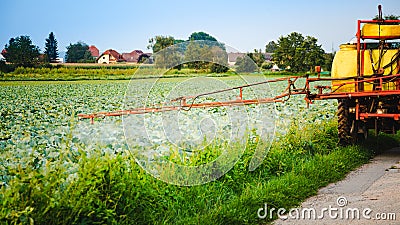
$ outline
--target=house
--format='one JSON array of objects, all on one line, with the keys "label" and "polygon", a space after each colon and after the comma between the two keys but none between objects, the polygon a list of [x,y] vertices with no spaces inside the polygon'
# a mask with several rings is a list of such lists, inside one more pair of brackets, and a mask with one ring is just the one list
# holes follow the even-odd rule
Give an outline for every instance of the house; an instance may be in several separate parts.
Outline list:
[{"label": "house", "polygon": [[273,53],[263,53],[264,55],[265,61],[268,62],[272,62],[272,57]]},{"label": "house", "polygon": [[281,70],[275,63],[271,69],[271,71],[280,71]]},{"label": "house", "polygon": [[141,63],[152,64],[154,60],[153,61],[152,53],[144,53],[140,55],[138,59],[138,62]]},{"label": "house", "polygon": [[6,61],[5,57],[3,56],[5,55],[7,51],[4,49],[3,49],[0,54],[0,61]]},{"label": "house", "polygon": [[144,55],[143,51],[139,50],[133,50],[132,52],[128,53],[122,53],[122,57],[127,61],[125,62],[136,63],[139,61],[139,58],[143,53]]},{"label": "house", "polygon": [[237,58],[242,57],[246,55],[246,53],[233,52],[229,52],[231,53],[228,53],[228,65],[231,66],[235,65],[237,60]]},{"label": "house", "polygon": [[108,50],[107,50],[99,56],[96,60],[97,63],[102,64],[107,64],[120,62],[124,62],[126,61],[121,54],[114,50],[110,49]]},{"label": "house", "polygon": [[100,53],[99,55],[99,50],[96,46],[92,45],[89,47],[89,51],[91,52],[91,56],[95,59],[99,57]]},{"label": "house", "polygon": [[58,57],[57,59],[56,57],[56,62],[59,63],[64,63],[64,58]]}]

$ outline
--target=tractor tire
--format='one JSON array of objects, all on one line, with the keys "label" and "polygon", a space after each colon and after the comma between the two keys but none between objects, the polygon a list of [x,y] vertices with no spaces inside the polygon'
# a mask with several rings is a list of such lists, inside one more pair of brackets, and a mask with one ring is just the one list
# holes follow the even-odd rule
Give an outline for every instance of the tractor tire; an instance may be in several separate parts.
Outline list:
[{"label": "tractor tire", "polygon": [[337,114],[338,118],[338,133],[339,145],[343,145],[344,146],[352,144],[356,141],[354,137],[351,133],[351,128],[353,121],[350,117],[349,111],[348,100],[344,99],[338,99],[338,110]]}]

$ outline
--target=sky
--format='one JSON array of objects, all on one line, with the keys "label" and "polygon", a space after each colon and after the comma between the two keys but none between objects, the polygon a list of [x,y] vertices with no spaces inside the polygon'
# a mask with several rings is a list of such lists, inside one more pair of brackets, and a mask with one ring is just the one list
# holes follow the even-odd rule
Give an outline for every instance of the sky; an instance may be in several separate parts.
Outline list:
[{"label": "sky", "polygon": [[147,47],[149,39],[157,35],[172,36],[176,39],[186,40],[193,32],[203,31],[213,36],[228,46],[241,52],[249,52],[255,49],[265,50],[265,45],[271,41],[275,41],[281,36],[286,36],[292,32],[298,32],[305,36],[312,36],[317,38],[319,43],[326,52],[338,51],[340,44],[350,42],[355,35],[356,31],[357,19],[372,19],[377,13],[377,5],[382,4],[384,15],[400,15],[400,0],[289,0],[247,0],[243,1],[207,0],[198,1],[178,0],[142,0],[138,1],[130,0],[109,1],[101,0],[66,0],[62,1],[46,0],[0,0],[1,17],[0,46],[1,50],[7,44],[10,38],[22,35],[28,35],[37,46],[43,51],[46,39],[50,32],[54,32],[60,52],[65,51],[69,44],[81,41],[89,45],[95,45],[102,52],[108,49],[114,49],[121,53],[138,49],[147,52],[152,52]]}]

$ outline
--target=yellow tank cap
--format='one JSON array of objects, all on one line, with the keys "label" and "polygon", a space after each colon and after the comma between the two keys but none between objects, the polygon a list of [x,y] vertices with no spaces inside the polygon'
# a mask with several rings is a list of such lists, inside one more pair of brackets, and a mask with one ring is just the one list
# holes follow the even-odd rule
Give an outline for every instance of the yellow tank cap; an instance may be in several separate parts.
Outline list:
[{"label": "yellow tank cap", "polygon": [[396,24],[386,24],[382,25],[376,24],[365,24],[362,28],[362,33],[361,31],[362,36],[371,36],[390,37],[395,37],[399,38],[400,36],[400,25]]},{"label": "yellow tank cap", "polygon": [[349,50],[356,50],[356,48],[357,48],[355,44],[341,44],[340,46],[340,50],[348,51]]}]

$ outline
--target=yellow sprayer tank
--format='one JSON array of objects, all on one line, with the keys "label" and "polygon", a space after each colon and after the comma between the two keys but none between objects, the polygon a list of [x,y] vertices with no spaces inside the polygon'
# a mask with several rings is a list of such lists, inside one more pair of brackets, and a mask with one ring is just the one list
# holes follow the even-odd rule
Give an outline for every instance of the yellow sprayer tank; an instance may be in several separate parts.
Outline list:
[{"label": "yellow sprayer tank", "polygon": [[[360,50],[360,63],[363,57],[364,64],[361,70],[362,75],[368,77],[375,74],[373,69],[378,70],[380,68],[384,69],[383,75],[399,74],[399,60],[393,61],[399,53],[399,49],[386,49],[382,52],[379,48]],[[338,78],[353,77],[357,76],[357,48],[356,44],[342,44],[339,51],[337,52],[333,61],[331,75],[334,78]],[[387,25],[365,24],[361,32],[362,36],[376,36],[383,37],[400,36],[400,25]],[[355,84],[348,84],[350,85],[345,85],[338,90],[338,92],[355,92]],[[394,83],[385,83],[382,90],[389,90],[394,89]],[[364,91],[372,91],[373,85],[371,84],[364,84]],[[345,80],[343,81],[332,81],[333,85],[351,81],[353,80]],[[378,64],[381,53],[382,55],[380,66]]]}]

